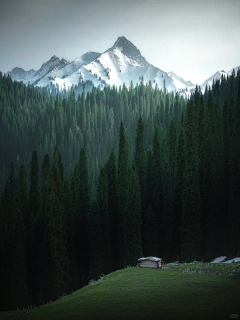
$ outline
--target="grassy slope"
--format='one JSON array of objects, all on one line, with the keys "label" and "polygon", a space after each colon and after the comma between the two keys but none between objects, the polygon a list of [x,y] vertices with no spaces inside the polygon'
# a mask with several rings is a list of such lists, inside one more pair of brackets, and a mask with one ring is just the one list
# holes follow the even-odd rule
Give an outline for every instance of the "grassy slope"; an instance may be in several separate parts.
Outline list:
[{"label": "grassy slope", "polygon": [[[49,320],[62,319],[67,320],[82,319],[102,319],[106,320],[121,319],[149,319],[153,318],[158,319],[230,319],[230,314],[240,314],[240,264],[234,270],[239,272],[232,272],[232,266],[212,266],[211,273],[207,273],[202,271],[209,271],[206,265],[202,263],[202,269],[196,273],[196,265],[185,265],[160,270],[142,269],[134,267],[117,271],[102,278],[93,284],[85,287],[55,302],[47,304],[35,309],[33,313],[27,314],[23,311],[2,312],[0,319],[37,319],[45,319]],[[222,275],[216,277],[216,269]]]}]

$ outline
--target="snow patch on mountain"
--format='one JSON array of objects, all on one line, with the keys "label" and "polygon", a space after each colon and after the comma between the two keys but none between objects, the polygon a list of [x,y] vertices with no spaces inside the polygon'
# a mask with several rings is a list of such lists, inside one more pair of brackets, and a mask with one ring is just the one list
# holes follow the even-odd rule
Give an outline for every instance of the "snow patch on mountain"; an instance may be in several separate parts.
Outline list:
[{"label": "snow patch on mountain", "polygon": [[182,78],[178,76],[172,71],[167,73],[169,74],[168,75],[173,79],[176,84],[177,87],[180,88],[188,87],[189,89],[193,88],[193,89],[195,88],[195,84],[194,84],[190,81],[186,81]]}]

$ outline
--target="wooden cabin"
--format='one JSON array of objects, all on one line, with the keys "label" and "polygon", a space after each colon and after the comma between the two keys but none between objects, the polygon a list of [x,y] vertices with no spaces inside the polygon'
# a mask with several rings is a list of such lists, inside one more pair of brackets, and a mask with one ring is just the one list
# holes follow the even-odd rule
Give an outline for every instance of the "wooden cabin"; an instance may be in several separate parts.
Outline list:
[{"label": "wooden cabin", "polygon": [[153,257],[145,257],[138,259],[138,267],[145,268],[155,268],[157,269],[162,268],[162,260],[161,258]]}]

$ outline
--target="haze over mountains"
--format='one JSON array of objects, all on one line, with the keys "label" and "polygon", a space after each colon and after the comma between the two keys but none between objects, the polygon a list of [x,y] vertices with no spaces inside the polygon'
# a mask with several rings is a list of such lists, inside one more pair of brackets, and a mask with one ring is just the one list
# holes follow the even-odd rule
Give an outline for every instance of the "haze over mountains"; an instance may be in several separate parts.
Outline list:
[{"label": "haze over mountains", "polygon": [[[126,38],[122,36],[118,38],[114,45],[103,53],[93,52],[88,52],[72,61],[69,61],[64,58],[60,59],[54,55],[51,59],[42,65],[40,69],[36,71],[32,69],[28,71],[18,67],[13,68],[11,72],[7,72],[13,80],[21,81],[42,87],[54,87],[60,90],[69,89],[73,86],[77,86],[83,89],[84,85],[86,90],[94,86],[102,88],[107,85],[113,86],[114,85],[119,86],[125,84],[128,88],[132,81],[134,85],[141,82],[146,83],[151,82],[153,87],[157,84],[159,88],[164,88],[164,79],[165,81],[165,86],[168,91],[177,91],[181,94],[188,95],[195,88],[195,84],[190,81],[185,80],[173,72],[166,72],[150,64],[141,54],[138,48]],[[204,82],[201,86],[204,91],[206,85],[212,85],[212,79],[220,79],[222,74],[225,76],[231,73],[233,69],[228,72],[222,71],[218,72]],[[237,66],[234,70],[237,71]]]}]

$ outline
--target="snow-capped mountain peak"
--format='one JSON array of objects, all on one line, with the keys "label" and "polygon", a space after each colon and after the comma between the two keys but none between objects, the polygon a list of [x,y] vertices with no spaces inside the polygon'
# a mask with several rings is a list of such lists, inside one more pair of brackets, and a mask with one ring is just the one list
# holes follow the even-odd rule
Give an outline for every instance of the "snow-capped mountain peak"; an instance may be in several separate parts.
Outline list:
[{"label": "snow-capped mountain peak", "polygon": [[219,71],[218,71],[212,76],[206,80],[201,84],[201,87],[203,91],[205,90],[206,86],[210,86],[211,87],[213,83],[213,79],[214,81],[219,80],[220,80],[222,76],[227,77],[228,73],[223,70]]},{"label": "snow-capped mountain peak", "polygon": [[213,79],[216,83],[216,80],[221,80],[222,76],[223,77],[227,78],[227,76],[231,76],[233,72],[234,71],[236,75],[239,69],[240,71],[240,66],[233,68],[227,72],[223,70],[219,71],[218,71],[212,76],[206,80],[201,84],[202,90],[205,90],[206,86],[210,86],[211,87],[213,83]]},{"label": "snow-capped mountain peak", "polygon": [[118,50],[119,51],[126,56],[131,59],[139,63],[140,66],[144,66],[149,65],[145,58],[142,56],[140,50],[130,41],[125,37],[123,36],[119,37],[118,37],[117,41],[114,43],[113,47],[112,47],[106,51],[108,51],[114,53],[114,51]]},{"label": "snow-capped mountain peak", "polygon": [[51,57],[50,60],[49,60],[45,63],[43,63],[40,69],[41,70],[45,70],[48,74],[48,72],[53,71],[51,70],[55,67],[64,67],[65,65],[70,63],[70,62],[63,58],[61,60],[55,55]]},{"label": "snow-capped mountain peak", "polygon": [[184,95],[189,95],[194,86],[190,81],[186,81],[172,72],[167,73],[160,69],[155,67],[146,61],[137,47],[125,37],[121,35],[115,42],[112,47],[102,53],[93,52],[89,51],[80,57],[68,62],[65,58],[60,59],[54,54],[47,62],[43,63],[40,69],[36,71],[32,70],[26,71],[20,68],[15,68],[10,72],[6,73],[11,76],[13,80],[21,81],[43,87],[56,88],[60,90],[68,89],[74,86],[80,94],[84,87],[86,91],[91,90],[93,85],[97,87],[103,88],[107,85],[111,86],[114,85],[119,86],[125,83],[126,86],[130,86],[131,80],[135,86],[139,82],[148,83],[155,87],[156,85],[160,88],[165,88],[170,91],[178,91]]}]

